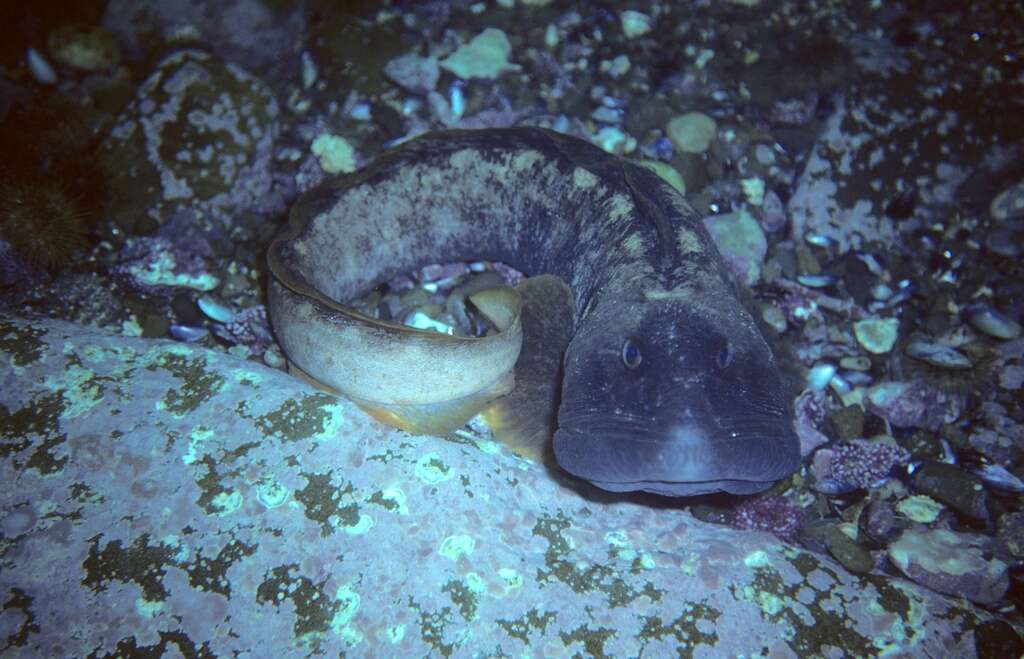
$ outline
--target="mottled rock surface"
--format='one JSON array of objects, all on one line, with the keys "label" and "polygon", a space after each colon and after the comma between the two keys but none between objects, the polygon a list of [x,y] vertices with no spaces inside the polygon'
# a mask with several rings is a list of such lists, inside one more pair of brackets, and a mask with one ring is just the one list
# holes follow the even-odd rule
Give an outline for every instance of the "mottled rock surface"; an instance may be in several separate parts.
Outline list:
[{"label": "mottled rock surface", "polygon": [[292,656],[378,653],[391,656],[558,655],[817,656],[970,655],[974,628],[987,614],[912,584],[879,575],[851,576],[830,559],[781,543],[771,536],[701,523],[683,510],[591,496],[488,442],[414,437],[378,425],[348,403],[319,392],[282,373],[213,351],[166,341],[128,338],[61,322],[0,317],[0,482],[7,484],[0,492],[0,636],[6,657],[75,656],[161,652],[225,656],[267,653]]},{"label": "mottled rock surface", "polygon": [[144,218],[157,225],[165,225],[178,213],[227,223],[239,212],[260,206],[270,192],[272,146],[279,130],[277,102],[267,85],[237,66],[201,50],[182,50],[166,56],[139,88],[134,99],[120,115],[103,144],[100,160],[114,192],[109,212],[114,220],[126,228],[145,228]]}]

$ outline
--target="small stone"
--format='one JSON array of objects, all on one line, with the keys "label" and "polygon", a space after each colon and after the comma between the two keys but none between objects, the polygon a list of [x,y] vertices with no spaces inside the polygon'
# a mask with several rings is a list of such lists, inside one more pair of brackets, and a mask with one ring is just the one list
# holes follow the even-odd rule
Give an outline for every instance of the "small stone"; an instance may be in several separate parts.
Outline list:
[{"label": "small stone", "polygon": [[870,370],[871,366],[870,358],[863,356],[850,356],[841,358],[839,363],[840,367],[846,370],[861,371],[866,371]]},{"label": "small stone", "polygon": [[864,410],[860,405],[852,404],[828,413],[825,424],[830,436],[840,441],[857,439],[863,437],[864,421]]},{"label": "small stone", "polygon": [[992,337],[1004,340],[1013,340],[1021,337],[1021,326],[1015,321],[986,304],[974,304],[965,309],[964,314],[969,323],[980,331]]},{"label": "small stone", "polygon": [[905,353],[911,357],[938,367],[956,370],[964,370],[972,368],[972,363],[965,355],[954,348],[926,341],[918,340],[908,344],[905,349]]},{"label": "small stone", "polygon": [[340,136],[325,133],[316,137],[311,145],[311,151],[317,158],[323,171],[329,174],[350,173],[356,171],[356,164],[354,150],[350,143],[344,138]]},{"label": "small stone", "polygon": [[890,500],[881,498],[872,498],[864,508],[858,519],[858,541],[873,549],[880,549],[885,547],[909,526],[909,522],[904,518],[897,515]]},{"label": "small stone", "polygon": [[623,118],[621,112],[618,110],[602,105],[595,110],[591,115],[594,120],[600,123],[615,124],[620,124]]},{"label": "small stone", "polygon": [[617,127],[613,126],[605,126],[599,130],[592,140],[604,150],[610,153],[619,155],[630,152],[636,148],[636,139],[627,134]]},{"label": "small stone", "polygon": [[60,27],[49,34],[47,41],[48,49],[53,58],[61,65],[81,71],[92,72],[107,70],[117,66],[120,60],[120,52],[114,36],[103,27],[78,24],[73,24]]},{"label": "small stone", "polygon": [[652,29],[651,18],[645,14],[634,10],[625,10],[620,15],[620,22],[624,35],[629,39],[644,35]]},{"label": "small stone", "polygon": [[697,112],[691,112],[673,118],[667,125],[667,133],[674,146],[681,151],[689,153],[702,153],[707,150],[716,134],[717,125],[713,118],[705,114]]},{"label": "small stone", "polygon": [[824,390],[835,375],[837,371],[836,365],[826,363],[817,363],[809,371],[807,377],[807,383],[809,388],[813,390],[820,391]]},{"label": "small stone", "polygon": [[508,57],[511,52],[511,45],[506,35],[501,29],[487,28],[469,42],[459,47],[456,51],[440,62],[441,67],[464,79],[473,78],[495,79],[503,72],[519,68],[508,62]]},{"label": "small stone", "polygon": [[981,604],[994,604],[1003,598],[1009,586],[1008,566],[998,559],[986,559],[983,551],[984,539],[978,536],[955,533],[946,529],[924,530],[907,529],[888,549],[889,559],[902,573],[915,582],[938,592],[961,597]]},{"label": "small stone", "polygon": [[787,219],[783,202],[777,193],[771,190],[767,190],[764,194],[763,200],[761,206],[761,221],[762,225],[766,231],[771,232],[779,231],[785,228],[787,224]]},{"label": "small stone", "polygon": [[764,202],[765,186],[764,180],[758,177],[750,177],[752,178],[742,179],[740,183],[745,197],[750,204],[754,206],[759,206]]},{"label": "small stone", "polygon": [[767,252],[767,238],[757,221],[744,208],[732,213],[704,218],[704,223],[730,270],[744,283],[749,286],[757,282],[761,276],[761,268]]},{"label": "small stone", "polygon": [[987,522],[989,518],[988,505],[988,495],[981,478],[950,464],[930,462],[919,467],[913,474],[912,483],[915,490],[936,500],[943,503],[967,521],[982,524]]},{"label": "small stone", "polygon": [[943,506],[930,497],[922,495],[913,495],[897,504],[896,509],[903,516],[915,522],[927,524],[935,521],[942,510]]},{"label": "small stone", "polygon": [[899,320],[894,318],[868,318],[854,323],[854,333],[859,344],[867,351],[874,354],[885,354],[891,351],[898,337]]},{"label": "small stone", "polygon": [[278,350],[272,347],[266,350],[263,354],[263,362],[271,368],[282,369],[286,366],[286,361]]},{"label": "small stone", "polygon": [[870,551],[859,545],[852,539],[838,526],[831,526],[824,534],[825,545],[830,555],[852,573],[857,574],[868,574],[874,567],[874,561]]},{"label": "small stone", "polygon": [[990,204],[989,210],[992,218],[997,221],[1003,221],[1022,216],[1024,216],[1024,181],[1022,181],[1004,190],[995,197]]},{"label": "small stone", "polygon": [[435,89],[440,75],[440,71],[437,59],[433,57],[422,57],[413,53],[408,53],[392,60],[385,65],[384,72],[388,78],[404,89],[413,93],[424,94]]}]

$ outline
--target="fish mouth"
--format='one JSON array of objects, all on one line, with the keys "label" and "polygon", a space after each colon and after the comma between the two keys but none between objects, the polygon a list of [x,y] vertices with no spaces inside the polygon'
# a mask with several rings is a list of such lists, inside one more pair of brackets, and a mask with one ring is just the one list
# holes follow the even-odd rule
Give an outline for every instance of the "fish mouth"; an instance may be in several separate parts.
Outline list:
[{"label": "fish mouth", "polygon": [[742,495],[763,491],[795,470],[800,461],[799,441],[793,429],[773,419],[753,432],[731,433],[713,432],[694,423],[673,426],[665,431],[605,432],[597,428],[561,427],[555,433],[553,447],[556,460],[562,469],[605,490],[616,492],[643,491],[672,497],[695,496],[720,492]]}]

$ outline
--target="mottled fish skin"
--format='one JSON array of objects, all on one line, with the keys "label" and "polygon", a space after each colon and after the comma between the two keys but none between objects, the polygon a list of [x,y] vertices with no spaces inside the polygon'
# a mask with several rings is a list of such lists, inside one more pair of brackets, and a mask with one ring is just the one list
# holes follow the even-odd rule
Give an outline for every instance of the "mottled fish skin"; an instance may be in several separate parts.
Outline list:
[{"label": "mottled fish skin", "polygon": [[[300,273],[305,282],[335,301],[353,299],[375,283],[435,261],[486,260],[504,261],[530,275],[553,274],[570,285],[578,318],[565,354],[553,451],[559,465],[568,472],[609,491],[646,491],[675,497],[722,491],[741,494],[760,491],[793,472],[799,463],[798,441],[792,426],[792,409],[771,351],[737,296],[719,255],[693,209],[658,175],[581,140],[536,127],[471,131],[447,131],[423,136],[387,152],[360,174],[331,181],[301,198],[293,212],[293,225],[308,226],[283,245],[272,246],[271,253],[283,267],[299,268],[310,259],[330,266]],[[273,319],[276,330],[288,319]]]}]

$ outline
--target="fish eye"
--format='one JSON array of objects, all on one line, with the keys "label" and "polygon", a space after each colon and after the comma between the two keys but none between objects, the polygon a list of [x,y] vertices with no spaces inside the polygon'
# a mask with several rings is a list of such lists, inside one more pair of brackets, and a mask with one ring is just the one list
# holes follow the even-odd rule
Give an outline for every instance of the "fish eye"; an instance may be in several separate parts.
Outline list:
[{"label": "fish eye", "polygon": [[628,339],[623,343],[621,354],[624,365],[630,369],[634,369],[638,367],[642,360],[642,355],[640,349],[632,339]]},{"label": "fish eye", "polygon": [[716,363],[719,369],[725,369],[732,363],[734,356],[734,352],[728,344],[725,344],[719,351],[716,357]]}]

